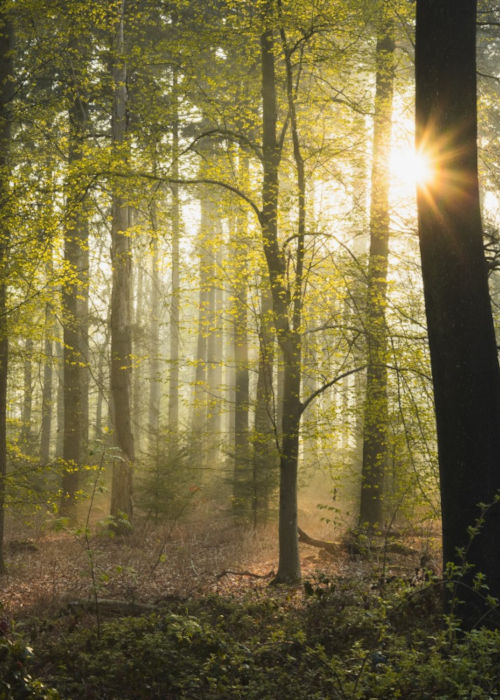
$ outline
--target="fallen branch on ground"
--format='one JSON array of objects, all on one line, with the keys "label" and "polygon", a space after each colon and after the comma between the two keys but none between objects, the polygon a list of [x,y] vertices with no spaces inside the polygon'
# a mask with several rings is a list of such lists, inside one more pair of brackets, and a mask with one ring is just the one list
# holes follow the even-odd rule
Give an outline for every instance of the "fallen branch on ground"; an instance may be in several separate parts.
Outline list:
[{"label": "fallen branch on ground", "polygon": [[249,571],[245,571],[241,572],[230,570],[225,570],[218,574],[217,574],[216,578],[219,579],[227,575],[246,576],[261,579],[265,579],[275,575],[274,569],[266,574],[257,574]]},{"label": "fallen branch on ground", "polygon": [[343,545],[331,542],[320,540],[315,539],[306,534],[302,529],[297,527],[299,542],[323,549],[324,550],[333,555],[337,555],[345,552],[345,548]]}]

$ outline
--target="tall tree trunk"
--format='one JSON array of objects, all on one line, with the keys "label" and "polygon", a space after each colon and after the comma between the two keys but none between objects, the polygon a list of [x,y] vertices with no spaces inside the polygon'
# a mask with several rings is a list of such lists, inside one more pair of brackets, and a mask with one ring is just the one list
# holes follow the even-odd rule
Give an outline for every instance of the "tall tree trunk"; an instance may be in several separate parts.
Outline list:
[{"label": "tall tree trunk", "polygon": [[[73,102],[69,110],[69,144],[68,157],[69,173],[67,185],[66,214],[66,225],[64,235],[64,259],[68,276],[63,286],[62,301],[63,310],[64,396],[63,458],[64,464],[60,510],[62,515],[74,521],[76,517],[76,496],[79,486],[79,470],[85,460],[86,444],[88,437],[88,379],[87,375],[88,331],[88,230],[85,196],[79,189],[80,168],[84,157],[84,142],[87,125],[87,106],[81,94],[84,75],[79,72],[72,86]],[[75,40],[72,47],[74,61],[82,61],[79,40]]]},{"label": "tall tree trunk", "polygon": [[[132,374],[133,374],[131,404],[131,416],[133,416],[133,433],[135,437],[134,444],[135,452],[140,454],[142,447],[142,437],[144,429],[143,412],[145,408],[143,397],[143,390],[144,382],[142,358],[151,348],[146,349],[145,340],[145,335],[147,324],[145,320],[145,308],[149,312],[146,314],[150,317],[150,310],[149,303],[145,304],[146,295],[145,272],[143,262],[143,251],[139,243],[135,248],[135,259],[133,249],[131,249],[131,277],[130,281],[131,297],[131,314],[133,314],[132,328],[132,340],[133,354],[136,359]],[[128,207],[128,226],[133,228],[135,220],[135,209]],[[135,293],[135,306],[132,302]]]},{"label": "tall tree trunk", "polygon": [[22,409],[20,438],[21,448],[26,454],[30,454],[32,450],[32,414],[33,392],[32,363],[32,359],[34,344],[32,338],[27,337],[25,340],[23,368],[23,400]]},{"label": "tall tree trunk", "polygon": [[384,480],[388,457],[388,420],[387,365],[388,342],[385,312],[387,301],[387,278],[389,251],[389,165],[390,159],[392,107],[394,87],[394,56],[393,21],[388,16],[389,10],[384,6],[381,10],[377,32],[376,59],[376,80],[371,200],[370,215],[370,243],[366,313],[366,326],[368,357],[364,417],[363,450],[359,526],[379,531],[383,524],[383,502]]},{"label": "tall tree trunk", "polygon": [[160,378],[160,336],[159,332],[160,326],[160,288],[158,232],[157,221],[156,203],[153,199],[151,207],[152,238],[150,243],[151,273],[151,287],[150,310],[151,319],[150,328],[150,351],[149,372],[150,377],[149,386],[149,393],[148,430],[149,442],[148,449],[150,458],[154,460],[158,458],[160,418],[161,387]]},{"label": "tall tree trunk", "polygon": [[[123,514],[130,520],[133,514],[132,489],[132,467],[134,459],[134,444],[131,423],[131,380],[132,372],[131,311],[131,247],[128,232],[129,219],[126,199],[119,186],[115,182],[113,188],[112,207],[111,254],[112,268],[111,331],[111,392],[113,404],[114,426],[116,444],[120,451],[120,459],[114,461],[113,468],[111,498],[111,515],[116,517]],[[126,65],[124,55],[124,0],[120,6],[120,16],[116,29],[113,59],[113,81],[114,87],[112,125],[112,135],[116,158],[124,158],[126,151],[126,104],[127,100],[126,81]]]},{"label": "tall tree trunk", "polygon": [[[249,446],[249,384],[247,303],[248,271],[248,213],[241,207],[236,218],[233,245],[234,266],[233,307],[231,312],[232,326],[234,366],[234,421],[232,425],[234,457],[233,468],[233,495],[232,500],[233,512],[237,519],[243,518],[247,509],[250,459]],[[248,186],[249,176],[249,157],[240,148],[239,159],[239,185],[244,189]]]},{"label": "tall tree trunk", "polygon": [[[300,179],[303,174],[300,155],[297,151],[296,132],[293,143],[299,182],[299,231],[297,241],[296,278],[295,287],[291,296],[285,285],[285,262],[278,243],[277,229],[280,147],[276,133],[277,125],[276,82],[275,75],[273,30],[269,27],[261,36],[263,148],[263,178],[261,222],[265,254],[269,272],[273,303],[273,315],[279,344],[283,354],[284,368],[283,418],[280,463],[279,547],[279,564],[275,582],[294,582],[301,578],[297,528],[297,482],[300,411],[301,351],[300,326],[302,285],[303,243],[304,189]],[[289,108],[294,105],[289,93],[289,77],[287,74],[287,91],[289,98]],[[291,303],[293,311],[292,326],[289,321],[288,309]],[[290,59],[285,46],[285,57]]]},{"label": "tall tree trunk", "polygon": [[11,78],[12,74],[12,30],[5,6],[3,1],[0,5],[0,574],[5,572],[5,565],[3,551],[4,535],[7,458],[6,422],[7,406],[8,353],[7,296],[9,232],[8,212],[9,180],[9,155],[11,132],[10,102],[12,90]]},{"label": "tall tree trunk", "polygon": [[[171,212],[172,222],[171,236],[172,246],[171,264],[172,268],[172,283],[170,313],[170,338],[168,419],[169,441],[169,448],[174,456],[177,450],[179,423],[179,320],[180,298],[180,210],[179,187],[174,182],[171,186],[172,200],[172,208]],[[174,70],[174,82],[173,86],[174,110],[172,129],[172,176],[174,180],[179,180],[179,169],[178,165],[179,151],[179,128],[177,94],[177,77]]]},{"label": "tall tree trunk", "polygon": [[[47,465],[50,460],[50,449],[52,428],[53,402],[53,368],[54,364],[53,351],[53,343],[52,338],[54,334],[55,326],[55,321],[52,304],[47,301],[45,307],[44,338],[44,353],[41,420],[40,443],[40,465]],[[50,280],[53,272],[52,253],[51,248],[50,257],[46,266],[46,279]]]},{"label": "tall tree trunk", "polygon": [[204,195],[201,200],[201,215],[198,250],[199,262],[199,285],[197,338],[195,362],[195,371],[193,393],[191,426],[192,440],[200,467],[204,464],[206,458],[205,449],[207,389],[207,331],[208,321],[207,316],[209,300],[209,288],[208,273],[209,261],[206,249],[207,242],[209,238],[209,203]]},{"label": "tall tree trunk", "polygon": [[246,499],[251,492],[251,515],[254,528],[260,523],[265,521],[268,515],[270,498],[272,490],[277,485],[277,460],[278,454],[275,436],[276,430],[276,419],[274,407],[273,375],[275,360],[275,333],[273,319],[273,308],[268,276],[262,281],[259,338],[259,351],[253,434],[252,438],[253,448],[251,489],[245,488]]},{"label": "tall tree trunk", "polygon": [[[466,559],[473,567],[464,578],[468,585],[476,572],[485,574],[492,596],[500,598],[500,559],[498,555],[500,536],[500,507],[498,502],[487,513],[481,529],[468,547],[470,526],[474,526],[481,509],[478,504],[491,504],[500,491],[500,376],[484,254],[477,169],[476,65],[475,58],[476,2],[472,0],[417,0],[416,49],[416,91],[417,147],[429,154],[434,170],[433,180],[418,190],[418,218],[424,289],[435,399],[440,475],[444,562],[461,560],[457,549],[467,547]],[[469,587],[463,586],[456,593],[466,604],[457,610],[468,627],[474,625],[486,610],[481,598]],[[499,626],[496,614],[493,624]]]},{"label": "tall tree trunk", "polygon": [[209,463],[216,463],[221,442],[222,409],[221,400],[223,350],[223,337],[222,292],[219,272],[221,267],[222,257],[222,227],[219,209],[213,201],[209,201],[209,226],[211,242],[208,301],[207,315],[208,325],[207,350],[207,422],[208,457]]}]

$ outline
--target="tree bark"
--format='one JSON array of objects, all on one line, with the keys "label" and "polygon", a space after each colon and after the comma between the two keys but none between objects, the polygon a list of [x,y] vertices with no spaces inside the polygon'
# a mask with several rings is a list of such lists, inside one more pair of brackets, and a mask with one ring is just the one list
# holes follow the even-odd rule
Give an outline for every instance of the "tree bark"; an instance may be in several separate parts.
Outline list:
[{"label": "tree bark", "polygon": [[32,338],[28,337],[25,340],[24,350],[23,373],[23,398],[21,422],[20,440],[21,448],[26,454],[30,454],[32,450],[32,415],[33,393],[32,363],[32,359],[34,344]]},{"label": "tree bark", "polygon": [[66,225],[64,235],[64,259],[67,277],[63,285],[62,295],[63,345],[64,406],[63,449],[64,470],[62,477],[62,487],[60,513],[72,521],[76,520],[76,499],[79,486],[79,470],[85,459],[86,443],[88,436],[88,378],[83,375],[87,373],[88,331],[88,227],[85,196],[79,188],[80,171],[84,156],[84,142],[88,121],[87,106],[82,94],[84,78],[81,62],[83,61],[80,39],[75,37],[70,47],[72,59],[78,66],[73,71],[70,84],[72,103],[68,111],[69,125],[68,174],[66,206]]},{"label": "tree bark", "polygon": [[[177,450],[179,426],[179,358],[180,280],[180,208],[179,187],[174,182],[171,186],[172,202],[171,216],[172,220],[171,239],[172,251],[171,255],[172,273],[172,283],[170,313],[169,395],[168,402],[169,451],[175,456]],[[172,176],[175,181],[179,178],[179,128],[177,94],[177,77],[174,70],[173,98],[174,102],[174,111],[172,129]]]},{"label": "tree bark", "polygon": [[251,484],[251,489],[245,489],[247,498],[251,491],[251,515],[254,528],[261,522],[265,522],[268,515],[271,492],[278,482],[278,455],[275,437],[275,431],[276,419],[274,409],[273,375],[275,360],[275,333],[273,319],[273,307],[268,275],[261,281],[260,304],[259,351],[254,420],[254,428],[252,438],[253,447]]},{"label": "tree bark", "polygon": [[363,450],[359,523],[360,527],[372,530],[380,529],[383,524],[383,501],[384,479],[388,458],[388,421],[387,366],[388,341],[385,311],[387,303],[387,278],[389,251],[389,165],[390,159],[392,107],[394,87],[394,55],[393,22],[388,16],[388,10],[384,7],[381,11],[377,33],[376,58],[376,81],[371,201],[370,214],[370,243],[366,313],[366,330],[368,354],[363,437]]},{"label": "tree bark", "polygon": [[[44,354],[43,377],[42,396],[41,419],[40,444],[40,464],[43,466],[48,464],[50,460],[50,449],[52,428],[53,402],[53,345],[52,338],[54,334],[55,326],[55,320],[52,305],[48,300],[45,307],[44,342]],[[46,266],[46,276],[47,280],[51,279],[53,271],[52,256],[52,248],[49,260]]]},{"label": "tree bark", "polygon": [[12,89],[11,77],[13,72],[12,59],[12,48],[13,44],[12,29],[4,2],[0,2],[0,9],[0,574],[6,572],[3,552],[4,536],[6,484],[7,466],[7,400],[8,356],[9,352],[7,314],[8,255],[10,234],[8,216],[9,176],[9,155],[11,132],[10,102]]},{"label": "tree bark", "polygon": [[[279,247],[277,231],[278,195],[279,190],[278,169],[280,158],[280,145],[277,138],[277,96],[274,57],[275,48],[272,28],[268,27],[261,36],[263,153],[263,177],[261,222],[265,255],[268,267],[273,304],[273,315],[278,341],[283,354],[284,368],[283,415],[280,463],[279,546],[279,563],[275,583],[290,583],[298,581],[301,577],[297,530],[297,483],[300,410],[301,353],[300,320],[302,287],[303,239],[300,229],[303,224],[303,201],[304,191],[300,183],[301,173],[300,153],[297,153],[296,133],[292,135],[299,183],[299,231],[297,241],[296,278],[292,296],[285,284],[285,260]],[[288,310],[292,302],[292,326],[289,321]],[[289,80],[287,80],[289,103],[290,108]]]},{"label": "tree bark", "polygon": [[[417,0],[416,49],[416,106],[417,148],[429,153],[434,170],[434,180],[418,189],[418,218],[425,300],[434,389],[440,473],[444,563],[462,561],[456,549],[467,547],[465,558],[474,568],[464,576],[468,585],[475,572],[484,574],[493,595],[500,598],[500,559],[497,554],[500,537],[500,509],[497,502],[487,513],[481,530],[470,542],[468,528],[474,525],[480,512],[479,503],[491,504],[500,490],[500,376],[483,245],[477,167],[476,65],[475,60],[476,4],[475,0]],[[456,611],[468,626],[474,625],[485,611],[480,598],[465,585],[456,592],[466,604]]]},{"label": "tree bark", "polygon": [[199,262],[199,283],[197,339],[196,350],[191,425],[192,439],[200,468],[204,464],[206,457],[205,453],[206,435],[206,426],[207,356],[207,313],[209,300],[208,295],[208,266],[209,262],[206,247],[209,236],[209,207],[206,197],[203,195],[200,203],[201,215],[198,250]]},{"label": "tree bark", "polygon": [[[247,315],[248,269],[248,215],[245,209],[240,208],[237,216],[233,244],[234,265],[233,308],[231,313],[233,328],[234,381],[234,403],[233,444],[234,448],[232,505],[234,514],[237,519],[244,519],[247,511],[248,497],[248,486],[250,480],[249,411],[248,323]],[[241,148],[239,154],[239,185],[244,189],[248,186],[249,174],[249,158]]]},{"label": "tree bark", "polygon": [[149,370],[150,379],[149,386],[149,417],[148,421],[149,455],[151,459],[156,460],[158,456],[159,442],[161,388],[160,377],[160,337],[159,333],[160,325],[160,283],[159,264],[160,266],[158,239],[156,203],[153,199],[151,206],[152,237],[150,244],[151,268],[151,290],[150,305],[151,323],[150,327]]},{"label": "tree bark", "polygon": [[[112,200],[112,237],[111,254],[112,268],[111,331],[111,390],[113,405],[115,440],[120,452],[120,459],[114,461],[113,468],[111,498],[111,515],[117,517],[123,514],[130,520],[133,514],[132,489],[132,467],[134,459],[134,445],[131,422],[131,380],[132,376],[131,307],[131,251],[130,238],[127,232],[129,223],[128,208],[124,194],[115,182]],[[113,60],[113,80],[114,86],[112,128],[112,136],[116,157],[122,159],[126,154],[126,104],[127,100],[126,79],[126,65],[124,55],[124,4],[122,0],[116,31]]]}]

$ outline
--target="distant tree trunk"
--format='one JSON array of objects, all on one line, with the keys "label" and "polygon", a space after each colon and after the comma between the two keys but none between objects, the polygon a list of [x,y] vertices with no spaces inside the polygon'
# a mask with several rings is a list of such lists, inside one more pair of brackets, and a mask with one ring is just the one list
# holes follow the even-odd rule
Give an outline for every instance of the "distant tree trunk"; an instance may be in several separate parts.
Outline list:
[{"label": "distant tree trunk", "polygon": [[56,436],[56,442],[55,455],[57,459],[62,458],[63,454],[64,434],[64,350],[62,345],[63,341],[61,337],[61,329],[59,329],[59,336],[56,345],[57,367],[57,385],[56,408],[57,429]]},{"label": "distant tree trunk", "polygon": [[40,461],[41,465],[47,465],[50,460],[50,448],[52,424],[53,369],[52,346],[52,341],[47,328],[54,324],[49,303],[46,307],[46,328],[44,342],[44,354],[45,356],[43,370],[42,403],[41,431],[40,434]]},{"label": "distant tree trunk", "polygon": [[191,429],[192,435],[192,440],[200,467],[205,463],[207,389],[207,351],[209,288],[208,272],[209,262],[206,246],[209,239],[209,203],[204,195],[200,201],[201,209],[201,216],[198,251],[199,261],[199,283],[197,339],[195,361],[195,372],[193,392]]},{"label": "distant tree trunk", "polygon": [[7,459],[6,421],[7,407],[8,350],[7,301],[7,270],[9,241],[10,237],[7,206],[9,193],[9,154],[11,133],[10,102],[12,90],[11,78],[12,74],[12,29],[5,7],[6,3],[2,2],[0,6],[0,574],[5,572],[5,565],[3,551],[4,536]]},{"label": "distant tree trunk", "polygon": [[381,11],[377,33],[376,58],[376,80],[370,220],[370,244],[366,312],[366,329],[368,349],[363,441],[363,453],[359,526],[378,531],[383,526],[383,501],[384,479],[388,458],[388,420],[387,365],[388,342],[385,312],[387,301],[387,278],[389,251],[389,163],[390,159],[392,107],[394,87],[394,55],[393,22],[388,16],[388,10],[384,7]]},{"label": "distant tree trunk", "polygon": [[219,273],[222,260],[222,227],[219,209],[214,203],[210,202],[209,224],[211,241],[209,283],[207,316],[208,326],[207,349],[207,423],[208,458],[210,463],[214,463],[217,459],[221,442],[221,396],[223,352],[222,292]]},{"label": "distant tree trunk", "polygon": [[[86,365],[88,348],[88,228],[85,196],[78,187],[79,169],[84,155],[84,141],[88,118],[86,104],[80,93],[83,76],[78,75],[77,80],[71,87],[73,91],[73,102],[69,110],[69,143],[68,160],[70,172],[67,183],[66,224],[64,235],[64,259],[69,275],[63,286],[62,303],[63,308],[64,404],[63,455],[64,465],[60,513],[74,521],[76,517],[76,496],[79,486],[79,470],[85,459],[86,443],[88,436],[88,382]],[[77,55],[77,59],[81,59],[79,48],[72,47]]]},{"label": "distant tree trunk", "polygon": [[26,454],[30,454],[32,449],[32,413],[33,391],[32,364],[32,359],[34,344],[32,338],[25,338],[23,369],[23,399],[21,421],[20,442],[21,448]]},{"label": "distant tree trunk", "polygon": [[160,406],[161,394],[160,371],[160,337],[159,333],[160,325],[160,280],[159,267],[160,263],[159,256],[157,216],[155,199],[151,206],[152,235],[150,244],[151,270],[150,324],[149,373],[150,377],[149,388],[149,421],[148,429],[149,443],[148,450],[150,458],[156,460],[158,456],[158,443],[160,423]]},{"label": "distant tree trunk", "polygon": [[[474,526],[480,512],[479,503],[490,504],[500,491],[500,376],[483,245],[477,167],[476,73],[475,53],[476,5],[475,0],[417,0],[416,47],[416,93],[417,147],[430,155],[434,168],[434,180],[418,189],[418,217],[425,299],[434,389],[439,454],[444,562],[461,560],[456,549],[467,547],[470,526]],[[467,562],[474,567],[464,578],[467,585],[478,571],[485,576],[492,595],[500,599],[500,558],[497,551],[500,538],[500,507],[497,502],[486,514],[484,524],[466,551]],[[456,593],[466,603],[455,611],[469,627],[479,622],[498,626],[498,614],[487,617],[487,607],[471,587],[463,586]]]},{"label": "distant tree trunk", "polygon": [[[133,246],[131,246],[131,278],[130,282],[131,296],[131,314],[134,318],[131,322],[133,355],[136,360],[132,373],[133,379],[132,383],[131,410],[133,433],[135,437],[134,444],[135,452],[140,454],[142,446],[142,436],[144,428],[143,413],[145,409],[145,403],[143,399],[143,392],[144,382],[142,358],[150,349],[146,350],[145,335],[147,324],[145,317],[145,309],[149,318],[151,314],[145,281],[145,272],[143,262],[143,251],[139,243],[136,247],[136,253],[134,258]],[[135,209],[128,207],[128,226],[133,228],[135,220]],[[132,302],[135,293],[135,306]]]},{"label": "distant tree trunk", "polygon": [[[53,345],[52,338],[54,334],[55,326],[55,320],[52,305],[48,300],[45,305],[44,340],[44,353],[43,374],[40,439],[40,465],[47,465],[50,460],[50,450],[52,426],[53,405],[53,366],[54,362],[53,353]],[[52,249],[46,267],[46,277],[48,281],[51,277],[53,272],[52,255]]]},{"label": "distant tree trunk", "polygon": [[[180,298],[180,207],[179,188],[177,184],[171,184],[172,202],[171,216],[172,224],[171,234],[172,248],[171,258],[172,272],[172,283],[170,313],[170,338],[168,419],[169,441],[169,449],[175,455],[177,449],[179,426],[179,320]],[[175,104],[175,112],[173,116],[172,133],[172,176],[175,181],[179,178],[179,168],[178,164],[179,152],[179,125],[177,103],[177,77],[174,71],[174,81],[173,88]]]},{"label": "distant tree trunk", "polygon": [[[233,242],[234,270],[232,321],[234,368],[234,408],[233,439],[234,458],[233,465],[233,495],[232,500],[233,512],[236,518],[243,518],[247,510],[248,496],[248,485],[250,481],[249,420],[249,378],[248,355],[247,288],[248,262],[248,215],[245,209],[240,209],[237,216]],[[241,148],[239,156],[239,180],[242,188],[248,185],[249,175],[249,159]]]},{"label": "distant tree trunk", "polygon": [[[112,276],[111,323],[111,392],[113,404],[114,426],[116,445],[120,450],[121,458],[114,461],[113,468],[111,498],[111,516],[123,514],[130,520],[133,514],[132,489],[132,466],[134,459],[134,446],[131,422],[131,378],[132,372],[131,311],[131,247],[128,233],[129,219],[126,199],[115,182],[112,203],[112,232],[111,257],[113,270]],[[122,0],[120,8],[120,18],[117,24],[113,60],[113,81],[114,85],[112,127],[112,136],[116,157],[124,158],[126,132],[126,103],[127,99],[126,82],[127,77],[124,55],[124,4]]]}]

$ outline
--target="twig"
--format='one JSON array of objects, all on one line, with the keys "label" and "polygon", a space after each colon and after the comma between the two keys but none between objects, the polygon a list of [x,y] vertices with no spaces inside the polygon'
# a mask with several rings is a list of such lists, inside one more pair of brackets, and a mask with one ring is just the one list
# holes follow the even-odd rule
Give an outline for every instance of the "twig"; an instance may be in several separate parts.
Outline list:
[{"label": "twig", "polygon": [[219,579],[227,575],[243,576],[247,576],[260,579],[264,579],[269,578],[275,575],[274,569],[266,574],[260,575],[262,574],[257,574],[249,571],[245,571],[241,572],[230,570],[225,570],[218,574],[217,574],[216,578]]}]

